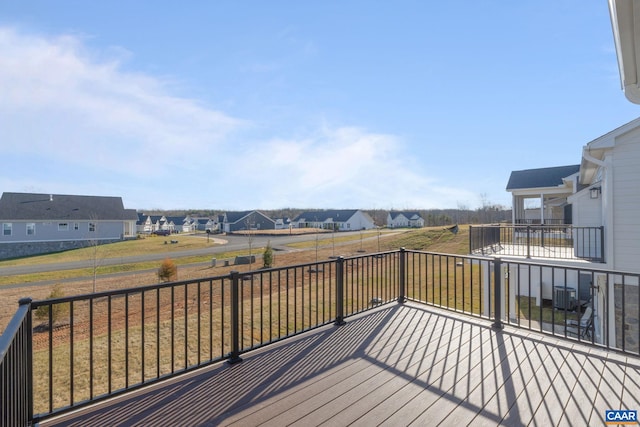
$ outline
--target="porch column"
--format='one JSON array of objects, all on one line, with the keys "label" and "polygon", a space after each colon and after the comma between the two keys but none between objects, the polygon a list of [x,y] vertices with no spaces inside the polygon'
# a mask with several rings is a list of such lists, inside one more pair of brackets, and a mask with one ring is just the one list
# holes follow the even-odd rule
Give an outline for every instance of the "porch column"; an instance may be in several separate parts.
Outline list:
[{"label": "porch column", "polygon": [[544,224],[545,213],[544,194],[540,194],[540,201],[541,199],[540,208],[540,224]]}]

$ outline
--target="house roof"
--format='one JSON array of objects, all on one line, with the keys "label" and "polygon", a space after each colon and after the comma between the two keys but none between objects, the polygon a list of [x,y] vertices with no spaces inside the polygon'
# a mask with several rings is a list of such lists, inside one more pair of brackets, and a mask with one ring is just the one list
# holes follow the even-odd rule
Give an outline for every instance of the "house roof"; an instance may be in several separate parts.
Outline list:
[{"label": "house roof", "polygon": [[507,191],[511,190],[524,189],[554,187],[561,186],[564,179],[580,171],[580,165],[570,165],[566,166],[552,167],[545,168],[521,170],[512,172],[506,188]]},{"label": "house roof", "polygon": [[324,222],[328,220],[332,220],[334,222],[343,222],[347,221],[354,215],[359,211],[354,209],[355,210],[332,210],[314,211],[310,211],[304,212],[298,215],[294,220],[294,222],[299,222],[300,220],[304,220],[308,222]]},{"label": "house roof", "polygon": [[397,218],[400,214],[404,216],[408,219],[416,219],[421,218],[421,216],[419,212],[411,211],[393,211],[389,212],[390,215],[392,220]]},{"label": "house roof", "polygon": [[226,223],[237,223],[243,220],[251,215],[258,215],[270,221],[275,222],[273,219],[261,212],[256,210],[251,211],[233,212],[226,212]]},{"label": "house roof", "polygon": [[255,211],[243,211],[239,212],[226,212],[226,221],[229,223],[235,223],[243,219],[248,216]]},{"label": "house roof", "polygon": [[180,225],[184,224],[185,220],[185,217],[181,216],[169,216],[171,217],[166,217],[167,221],[167,222],[171,223],[171,222],[175,225]]},{"label": "house roof", "polygon": [[135,209],[125,209],[121,197],[91,196],[24,193],[18,193],[4,192],[0,200],[0,220],[88,220],[92,219],[101,220],[131,220],[135,221],[139,218]]},{"label": "house roof", "polygon": [[639,29],[637,23],[640,19],[640,9],[635,1],[623,0],[609,0],[609,6],[615,46],[618,62],[619,73],[623,91],[628,100],[636,104],[640,104],[640,57],[637,53],[640,47],[640,43],[636,35]]}]

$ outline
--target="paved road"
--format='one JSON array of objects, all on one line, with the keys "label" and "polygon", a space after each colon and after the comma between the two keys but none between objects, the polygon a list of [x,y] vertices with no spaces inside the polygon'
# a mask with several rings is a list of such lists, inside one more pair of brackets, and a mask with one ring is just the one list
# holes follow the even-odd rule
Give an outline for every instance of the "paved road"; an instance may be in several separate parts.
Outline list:
[{"label": "paved road", "polygon": [[[0,276],[5,276],[53,271],[89,268],[93,267],[93,260],[88,259],[73,262],[40,264],[4,267],[0,268]],[[213,258],[217,253],[245,250],[249,247],[248,237],[228,235],[215,238],[224,240],[224,244],[208,248],[184,251],[170,252],[172,258],[177,258],[194,256],[209,255]],[[257,248],[264,247],[269,241],[275,250],[292,251],[286,245],[293,243],[317,239],[315,234],[301,235],[263,236],[254,236],[251,242],[252,246]],[[167,257],[167,253],[157,253],[155,254],[146,254],[124,257],[99,259],[100,266],[114,265],[162,260]],[[360,232],[341,232],[340,236],[352,235]],[[320,239],[326,239],[330,235],[321,235]],[[208,238],[204,234],[201,238]]]}]

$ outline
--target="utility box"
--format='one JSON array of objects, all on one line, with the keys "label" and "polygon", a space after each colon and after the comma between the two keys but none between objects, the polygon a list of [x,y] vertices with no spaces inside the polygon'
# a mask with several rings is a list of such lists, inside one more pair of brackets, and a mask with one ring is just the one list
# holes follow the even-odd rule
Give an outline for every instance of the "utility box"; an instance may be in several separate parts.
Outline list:
[{"label": "utility box", "polygon": [[217,258],[212,258],[211,263],[211,267],[216,267],[217,260],[215,259]]},{"label": "utility box", "polygon": [[554,306],[556,309],[573,311],[577,306],[576,289],[572,287],[556,286],[554,288]]}]

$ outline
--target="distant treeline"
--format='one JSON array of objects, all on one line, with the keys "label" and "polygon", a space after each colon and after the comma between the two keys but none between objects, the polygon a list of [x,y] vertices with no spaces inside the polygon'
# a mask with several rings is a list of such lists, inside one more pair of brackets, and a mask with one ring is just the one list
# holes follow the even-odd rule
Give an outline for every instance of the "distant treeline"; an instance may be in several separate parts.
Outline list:
[{"label": "distant treeline", "polygon": [[[399,209],[393,211],[418,212],[425,219],[425,226],[437,226],[457,224],[482,224],[504,222],[511,222],[511,210],[497,205],[488,205],[475,210],[465,209]],[[212,218],[229,211],[209,210],[202,210],[194,209],[192,210],[186,210],[144,211],[145,214],[155,215],[176,216],[187,216]],[[293,219],[303,212],[318,210],[319,211],[323,209],[309,209],[285,208],[284,209],[268,210],[258,210],[273,219],[282,218],[286,218]],[[390,210],[380,209],[368,210],[370,209],[361,209],[371,216],[377,226],[386,226],[387,222],[387,218]]]}]

